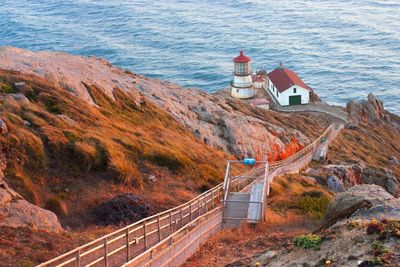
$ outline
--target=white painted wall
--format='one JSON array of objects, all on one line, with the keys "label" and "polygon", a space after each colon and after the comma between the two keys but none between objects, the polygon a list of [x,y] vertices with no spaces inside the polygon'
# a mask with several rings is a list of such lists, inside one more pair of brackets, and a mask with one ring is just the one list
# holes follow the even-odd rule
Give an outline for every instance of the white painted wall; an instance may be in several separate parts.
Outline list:
[{"label": "white painted wall", "polygon": [[237,98],[245,99],[254,97],[255,93],[255,91],[253,87],[253,84],[251,75],[243,76],[238,76],[234,75],[233,82],[231,89],[231,96]]},{"label": "white painted wall", "polygon": [[231,96],[237,98],[245,99],[254,97],[255,93],[255,89],[253,87],[247,88],[237,88],[232,86],[231,89]]},{"label": "white painted wall", "polygon": [[[281,93],[279,93],[277,89],[269,79],[266,87],[271,93],[278,101],[281,106],[288,106],[289,104],[289,96],[301,95],[301,104],[308,104],[309,102],[309,90],[306,89],[297,85],[294,85],[288,89]],[[294,88],[296,88],[296,93],[294,93]]]},{"label": "white painted wall", "polygon": [[234,75],[233,80],[233,86],[238,87],[249,87],[253,86],[252,77],[251,75],[243,76],[238,76]]}]

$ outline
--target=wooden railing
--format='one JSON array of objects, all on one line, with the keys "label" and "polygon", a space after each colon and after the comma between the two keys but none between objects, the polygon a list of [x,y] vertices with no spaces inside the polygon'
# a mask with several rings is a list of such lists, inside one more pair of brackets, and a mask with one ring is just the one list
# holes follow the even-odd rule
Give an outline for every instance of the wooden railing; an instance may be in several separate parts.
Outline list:
[{"label": "wooden railing", "polygon": [[[222,222],[222,206],[224,189],[235,186],[235,190],[246,190],[252,182],[264,180],[266,194],[263,196],[264,210],[270,184],[274,176],[281,174],[298,170],[303,166],[311,161],[313,153],[319,148],[332,140],[343,125],[332,124],[319,138],[302,150],[282,161],[270,163],[267,177],[265,175],[265,165],[260,165],[234,177],[227,185],[222,183],[191,200],[181,205],[141,220],[66,253],[58,257],[39,265],[39,267],[104,266],[121,266],[129,262],[128,266],[138,266],[129,264],[141,259],[158,259],[162,256],[155,257],[155,251],[160,255],[167,255],[160,252],[164,245],[168,243],[171,250],[174,239],[180,236],[182,242],[187,242],[187,246],[181,250],[185,255],[194,249],[193,240],[198,240],[210,234],[200,227],[202,221],[212,220],[212,229],[216,231]],[[199,224],[199,231],[196,237],[191,241],[181,235]],[[170,250],[168,255],[181,262],[184,257]]]},{"label": "wooden railing", "polygon": [[53,267],[72,266],[120,266],[137,256],[147,251],[166,238],[174,234],[193,222],[198,218],[212,210],[220,207],[222,196],[222,184],[219,185],[200,195],[186,203],[174,208],[165,211],[139,221],[93,241],[58,257],[39,265],[41,267],[49,266]]}]

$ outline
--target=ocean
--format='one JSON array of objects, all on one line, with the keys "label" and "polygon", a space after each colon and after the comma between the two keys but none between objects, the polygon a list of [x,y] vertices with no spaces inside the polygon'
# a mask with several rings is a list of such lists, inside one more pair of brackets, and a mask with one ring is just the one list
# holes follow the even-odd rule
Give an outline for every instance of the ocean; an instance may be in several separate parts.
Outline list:
[{"label": "ocean", "polygon": [[104,1],[84,0],[0,0],[0,46],[9,45],[37,51],[42,50],[63,51],[74,54],[102,57],[114,64],[140,74],[174,82],[186,87],[195,87],[210,93],[228,86],[233,68],[232,58],[242,50],[251,57],[254,70],[272,70],[281,62],[287,67],[293,70],[326,101],[333,104],[345,105],[347,101],[365,99],[369,92],[374,93],[390,111],[400,114],[400,0],[347,0],[343,1],[319,0],[310,1],[302,0],[256,0],[252,1],[238,0],[161,0],[157,1],[111,0]]}]

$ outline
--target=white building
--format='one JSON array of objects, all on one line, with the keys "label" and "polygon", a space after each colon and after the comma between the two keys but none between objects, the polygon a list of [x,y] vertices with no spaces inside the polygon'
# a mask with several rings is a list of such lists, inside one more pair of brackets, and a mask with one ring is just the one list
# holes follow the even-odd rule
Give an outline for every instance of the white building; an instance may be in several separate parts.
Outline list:
[{"label": "white building", "polygon": [[267,73],[264,71],[260,71],[252,75],[252,79],[254,88],[257,89],[261,89],[265,88],[265,86],[267,78]]},{"label": "white building", "polygon": [[231,93],[232,97],[243,99],[252,98],[255,94],[255,90],[253,86],[253,83],[251,69],[251,59],[244,55],[242,51],[240,51],[240,55],[234,58],[234,68],[233,79],[231,83]]},{"label": "white building", "polygon": [[282,67],[282,63],[278,68],[269,73],[266,85],[266,90],[268,90],[278,102],[282,106],[296,105],[305,104],[309,103],[311,88],[304,83],[297,75],[297,74],[290,70]]}]

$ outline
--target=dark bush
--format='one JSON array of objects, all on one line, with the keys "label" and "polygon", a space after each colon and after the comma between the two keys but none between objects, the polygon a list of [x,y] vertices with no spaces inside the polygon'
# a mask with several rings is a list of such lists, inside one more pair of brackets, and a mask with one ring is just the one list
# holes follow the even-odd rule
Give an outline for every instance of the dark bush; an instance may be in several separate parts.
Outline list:
[{"label": "dark bush", "polygon": [[142,197],[141,197],[128,193],[119,195],[103,203],[97,207],[93,209],[92,213],[94,218],[94,223],[100,225],[118,225],[129,224],[135,222],[159,212],[159,207],[148,200]]}]

